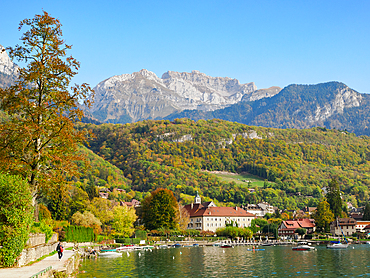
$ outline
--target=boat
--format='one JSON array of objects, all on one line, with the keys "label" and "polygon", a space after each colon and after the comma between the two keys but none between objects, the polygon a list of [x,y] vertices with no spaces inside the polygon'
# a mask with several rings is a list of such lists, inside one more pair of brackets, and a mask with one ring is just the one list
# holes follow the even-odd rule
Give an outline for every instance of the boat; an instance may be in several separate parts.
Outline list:
[{"label": "boat", "polygon": [[327,245],[327,248],[330,249],[345,249],[347,248],[349,244],[347,243],[343,243],[339,241],[331,241],[331,243]]},{"label": "boat", "polygon": [[219,246],[222,248],[232,248],[233,246],[229,244],[223,244]]},{"label": "boat", "polygon": [[125,251],[132,250],[136,247],[133,245],[127,245],[123,246],[116,248],[116,251]]},{"label": "boat", "polygon": [[100,249],[100,252],[114,252],[117,250],[115,249]]},{"label": "boat", "polygon": [[261,246],[272,246],[275,244],[271,243],[262,243]]},{"label": "boat", "polygon": [[297,246],[292,247],[292,250],[295,251],[306,251],[315,250],[315,247],[310,246],[310,244],[306,242],[298,242]]},{"label": "boat", "polygon": [[182,245],[178,243],[174,244],[173,243],[172,247],[177,248],[183,247],[182,246]]},{"label": "boat", "polygon": [[258,249],[254,248],[252,249],[248,248],[247,251],[265,251],[265,249]]},{"label": "boat", "polygon": [[199,247],[199,244],[195,243],[194,242],[193,247]]},{"label": "boat", "polygon": [[113,251],[104,251],[97,254],[101,257],[115,257],[122,256],[122,253],[117,252]]}]

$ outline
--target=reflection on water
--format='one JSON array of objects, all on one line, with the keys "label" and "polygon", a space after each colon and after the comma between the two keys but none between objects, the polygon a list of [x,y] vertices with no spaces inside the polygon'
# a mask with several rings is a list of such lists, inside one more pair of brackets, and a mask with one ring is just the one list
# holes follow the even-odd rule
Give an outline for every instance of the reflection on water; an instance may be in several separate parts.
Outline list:
[{"label": "reflection on water", "polygon": [[89,259],[84,260],[80,269],[87,272],[78,274],[78,278],[93,277],[99,278],[108,277],[230,277],[310,277],[314,276],[321,277],[337,277],[344,276],[353,277],[370,276],[370,245],[355,245],[343,250],[333,250],[327,249],[323,246],[317,247],[317,251],[292,251],[291,247],[275,246],[263,247],[266,251],[248,251],[248,247],[239,247],[224,249],[217,247],[203,247],[160,249],[149,251],[135,251],[129,252],[129,256],[124,252],[122,257],[114,258],[98,258],[97,260]]}]

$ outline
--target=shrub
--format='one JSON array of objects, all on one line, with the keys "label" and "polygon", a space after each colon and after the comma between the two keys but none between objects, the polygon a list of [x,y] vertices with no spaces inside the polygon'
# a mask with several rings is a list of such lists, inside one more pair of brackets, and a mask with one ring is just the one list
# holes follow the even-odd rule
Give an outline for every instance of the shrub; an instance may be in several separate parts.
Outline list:
[{"label": "shrub", "polygon": [[28,238],[29,232],[33,219],[32,197],[29,188],[28,183],[20,178],[19,176],[12,176],[4,174],[0,174],[0,244],[2,247],[0,250],[0,265],[7,267],[12,266],[22,251]]},{"label": "shrub", "polygon": [[135,237],[140,239],[145,240],[147,239],[147,232],[142,230],[136,230],[135,233]]}]

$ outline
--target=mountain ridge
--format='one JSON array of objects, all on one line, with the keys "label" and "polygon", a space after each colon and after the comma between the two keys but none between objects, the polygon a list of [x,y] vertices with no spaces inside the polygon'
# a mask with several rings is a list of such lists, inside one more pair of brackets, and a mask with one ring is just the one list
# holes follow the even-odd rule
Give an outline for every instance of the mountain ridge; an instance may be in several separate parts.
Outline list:
[{"label": "mountain ridge", "polygon": [[96,93],[95,98],[95,103],[90,113],[99,120],[106,122],[120,123],[131,122],[146,119],[153,119],[166,116],[172,113],[186,109],[194,109],[210,111],[225,107],[241,101],[243,97],[250,96],[257,100],[259,95],[253,95],[257,88],[253,82],[242,84],[236,79],[225,77],[211,77],[198,71],[192,71],[192,73],[167,71],[160,79],[153,72],[143,69],[138,72],[130,74],[117,75],[109,78],[99,83],[94,89]]}]

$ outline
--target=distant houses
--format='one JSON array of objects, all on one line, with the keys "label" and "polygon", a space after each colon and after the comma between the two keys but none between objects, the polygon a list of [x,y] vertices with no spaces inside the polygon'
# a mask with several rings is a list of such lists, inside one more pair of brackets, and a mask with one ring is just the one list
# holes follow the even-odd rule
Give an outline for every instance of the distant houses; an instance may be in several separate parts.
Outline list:
[{"label": "distant houses", "polygon": [[121,205],[124,206],[124,205],[128,207],[129,208],[133,208],[131,207],[135,208],[140,207],[141,203],[141,202],[135,199],[133,199],[129,202],[121,202]]}]

